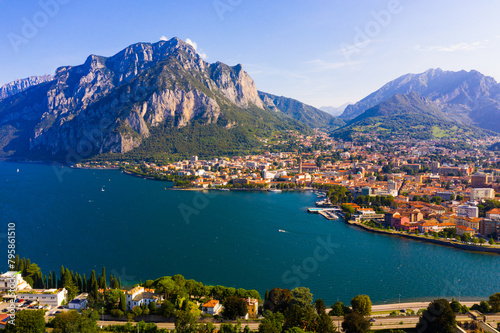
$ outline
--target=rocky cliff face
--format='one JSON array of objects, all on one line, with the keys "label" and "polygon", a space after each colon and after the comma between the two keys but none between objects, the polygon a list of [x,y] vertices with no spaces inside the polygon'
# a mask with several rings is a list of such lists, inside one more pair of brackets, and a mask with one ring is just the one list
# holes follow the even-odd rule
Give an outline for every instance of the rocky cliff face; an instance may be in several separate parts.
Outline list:
[{"label": "rocky cliff face", "polygon": [[[162,41],[153,44],[145,43],[133,44],[110,58],[93,55],[89,56],[83,65],[73,67],[69,66],[58,68],[53,79],[30,89],[29,93],[11,95],[0,103],[0,156],[11,156],[22,147],[33,154],[60,156],[72,151],[82,155],[113,152],[125,153],[139,146],[144,139],[149,137],[151,128],[167,122],[174,124],[174,128],[182,128],[194,120],[207,124],[216,124],[224,107],[233,106],[243,110],[250,108],[265,109],[253,81],[240,65],[231,67],[221,63],[209,64],[202,60],[189,44],[175,38],[168,41]],[[236,120],[230,123],[238,125]]]},{"label": "rocky cliff face", "polygon": [[464,124],[470,124],[500,132],[500,85],[493,78],[485,76],[476,71],[465,71],[455,72],[438,69],[432,69],[423,73],[417,74],[408,74],[388,83],[354,105],[349,105],[340,117],[346,120],[350,120],[358,116],[368,109],[390,98],[396,94],[406,94],[415,92],[431,100],[450,118]]},{"label": "rocky cliff face", "polygon": [[29,88],[44,82],[50,81],[54,78],[50,75],[45,75],[41,76],[33,76],[23,79],[19,79],[6,84],[0,88],[0,101],[4,99],[24,91]]}]

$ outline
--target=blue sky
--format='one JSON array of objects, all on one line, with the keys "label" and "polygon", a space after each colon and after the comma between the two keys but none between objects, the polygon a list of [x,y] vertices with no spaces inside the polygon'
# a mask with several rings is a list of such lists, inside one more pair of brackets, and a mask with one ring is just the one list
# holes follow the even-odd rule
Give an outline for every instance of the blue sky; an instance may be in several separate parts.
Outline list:
[{"label": "blue sky", "polygon": [[258,89],[275,94],[294,98],[317,107],[329,105],[337,106],[347,102],[355,102],[377,89],[385,83],[407,73],[417,73],[437,67],[447,70],[475,69],[500,81],[499,55],[500,51],[500,2],[493,0],[442,0],[438,1],[420,0],[310,0],[306,1],[290,0],[263,1],[259,0],[143,0],[98,1],[92,0],[0,0],[0,86],[15,79],[33,75],[52,74],[58,66],[82,64],[89,54],[109,56],[136,42],[157,42],[161,37],[189,39],[196,43],[200,54],[205,54],[208,62],[221,61],[230,65],[240,64],[256,81]]}]

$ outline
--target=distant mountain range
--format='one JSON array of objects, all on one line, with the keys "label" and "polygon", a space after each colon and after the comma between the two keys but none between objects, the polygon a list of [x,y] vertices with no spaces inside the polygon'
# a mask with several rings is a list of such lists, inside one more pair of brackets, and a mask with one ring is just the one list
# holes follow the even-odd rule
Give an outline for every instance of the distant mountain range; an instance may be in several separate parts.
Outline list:
[{"label": "distant mountain range", "polygon": [[133,44],[110,58],[94,55],[89,56],[83,65],[59,67],[54,76],[35,77],[16,81],[1,88],[4,98],[0,102],[0,157],[44,158],[55,159],[64,158],[71,153],[85,158],[101,154],[126,154],[139,158],[164,155],[214,155],[244,153],[263,146],[264,139],[282,131],[295,130],[310,134],[310,127],[337,127],[345,123],[328,114],[294,100],[258,92],[252,79],[239,65],[231,67],[219,62],[212,64],[203,61],[192,46],[177,38],[152,44],[146,43]]},{"label": "distant mountain range", "polygon": [[23,79],[19,79],[11,82],[0,87],[0,101],[23,91],[31,87],[39,84],[45,82],[53,80],[53,77],[50,75],[45,75],[41,76],[33,76]]},{"label": "distant mountain range", "polygon": [[340,116],[344,111],[346,107],[350,105],[350,103],[346,103],[342,105],[337,107],[331,106],[323,106],[319,108],[320,110],[328,113],[336,117]]},{"label": "distant mountain range", "polygon": [[350,121],[347,126],[333,132],[334,136],[345,139],[351,139],[355,136],[364,136],[368,138],[393,139],[403,140],[408,139],[418,139],[422,140],[448,138],[456,138],[460,139],[484,137],[493,133],[488,130],[478,128],[474,126],[461,124],[453,120],[446,114],[433,102],[429,99],[422,96],[415,92],[411,92],[407,94],[397,94],[377,105],[365,111]]},{"label": "distant mountain range", "polygon": [[436,69],[420,74],[407,74],[389,83],[355,104],[346,107],[340,118],[293,99],[258,91],[252,78],[238,65],[232,67],[219,62],[209,64],[200,57],[192,46],[177,38],[166,41],[133,44],[111,57],[90,55],[82,65],[59,67],[54,76],[48,75],[17,80],[0,88],[0,158],[64,159],[71,155],[87,159],[100,154],[102,158],[119,158],[124,157],[138,159],[196,155],[207,156],[242,154],[265,148],[266,141],[276,134],[292,130],[308,134],[315,128],[327,130],[335,136],[348,139],[360,134],[385,138],[407,138],[478,137],[494,134],[488,130],[500,132],[500,85],[493,79],[475,71],[447,72]]},{"label": "distant mountain range", "polygon": [[482,128],[500,132],[500,85],[492,78],[475,71],[463,71],[455,72],[438,69],[432,69],[420,74],[406,74],[393,81],[389,82],[379,89],[355,104],[348,106],[340,117],[347,121],[352,120],[367,110],[389,99],[397,94],[406,94],[415,92],[431,101],[450,119],[465,125],[474,125]]},{"label": "distant mountain range", "polygon": [[259,97],[263,100],[265,105],[272,110],[279,112],[282,112],[291,117],[304,123],[313,128],[329,129],[341,127],[346,123],[344,121],[330,114],[306,104],[300,102],[294,99],[277,96],[267,93],[259,91]]}]

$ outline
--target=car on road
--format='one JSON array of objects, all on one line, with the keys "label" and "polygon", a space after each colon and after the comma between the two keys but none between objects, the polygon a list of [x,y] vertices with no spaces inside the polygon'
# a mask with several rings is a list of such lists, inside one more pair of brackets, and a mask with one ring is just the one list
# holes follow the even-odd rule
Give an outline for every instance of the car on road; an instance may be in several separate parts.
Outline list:
[{"label": "car on road", "polygon": [[376,321],[375,318],[371,318],[369,321],[373,323],[374,322]]}]

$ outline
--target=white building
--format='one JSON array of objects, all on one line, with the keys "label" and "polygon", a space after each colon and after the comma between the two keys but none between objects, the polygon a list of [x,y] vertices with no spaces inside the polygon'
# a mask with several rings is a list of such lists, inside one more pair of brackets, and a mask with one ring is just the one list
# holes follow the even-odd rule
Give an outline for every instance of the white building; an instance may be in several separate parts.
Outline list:
[{"label": "white building", "polygon": [[5,293],[11,291],[16,293],[20,290],[25,289],[31,289],[31,286],[23,279],[21,274],[15,271],[9,271],[0,275],[0,292]]},{"label": "white building", "polygon": [[87,308],[87,299],[88,295],[87,293],[83,293],[79,295],[69,303],[69,309],[82,310]]},{"label": "white building", "polygon": [[39,303],[39,305],[48,305],[54,307],[60,306],[65,299],[67,295],[67,291],[64,287],[59,289],[38,289],[20,290],[17,295],[17,298],[27,300],[35,301]]},{"label": "white building", "polygon": [[132,310],[136,306],[140,306],[143,304],[149,305],[149,303],[153,302],[157,303],[163,299],[163,298],[160,294],[156,294],[153,289],[145,289],[144,287],[138,286],[126,292],[127,308],[128,310]]},{"label": "white building", "polygon": [[456,211],[457,216],[466,217],[477,218],[478,216],[478,207],[470,205],[461,205],[457,207],[457,213]]},{"label": "white building", "polygon": [[210,301],[202,305],[202,313],[213,315],[217,315],[221,312],[222,308],[222,306],[218,300],[210,300]]},{"label": "white building", "polygon": [[491,188],[473,188],[470,195],[470,200],[472,200],[493,199],[495,196],[495,191]]}]

